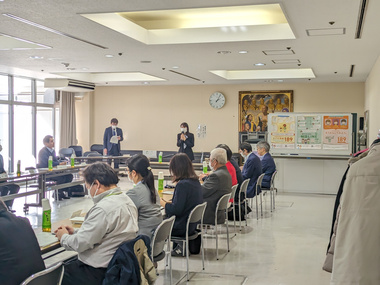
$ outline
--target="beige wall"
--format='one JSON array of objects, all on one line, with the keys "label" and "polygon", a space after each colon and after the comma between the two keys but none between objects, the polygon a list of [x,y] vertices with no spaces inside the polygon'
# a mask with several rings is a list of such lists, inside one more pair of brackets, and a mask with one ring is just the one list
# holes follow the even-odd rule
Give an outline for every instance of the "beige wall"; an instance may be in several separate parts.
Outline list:
[{"label": "beige wall", "polygon": [[83,93],[83,98],[75,101],[76,114],[77,126],[77,135],[78,145],[82,146],[84,151],[86,151],[90,149],[91,142],[90,139],[91,132],[90,131],[91,127],[90,120],[92,101],[92,95],[94,94],[88,93]]},{"label": "beige wall", "polygon": [[[168,86],[114,87],[97,87],[95,93],[86,96],[84,100],[77,103],[78,125],[82,121],[85,127],[78,129],[78,139],[83,142],[84,150],[88,150],[86,129],[90,125],[90,145],[94,143],[102,143],[104,129],[109,126],[111,117],[118,117],[119,125],[124,131],[124,140],[122,144],[122,149],[168,150],[176,150],[176,135],[179,131],[180,122],[186,121],[190,127],[190,131],[196,134],[196,128],[198,124],[207,124],[207,138],[195,140],[195,151],[209,151],[219,143],[227,143],[234,152],[238,150],[238,92],[249,90],[294,90],[294,112],[352,112],[362,116],[364,111],[364,83],[301,83],[299,84],[261,84],[237,85]],[[208,104],[209,96],[216,91],[220,91],[226,95],[226,104],[221,110],[215,110]],[[87,100],[90,96],[94,101]]]},{"label": "beige wall", "polygon": [[379,57],[373,67],[366,81],[365,86],[365,110],[369,110],[369,144],[375,139],[378,132],[380,128],[380,114],[379,110],[380,102],[380,80],[379,82],[380,74],[380,57]]}]

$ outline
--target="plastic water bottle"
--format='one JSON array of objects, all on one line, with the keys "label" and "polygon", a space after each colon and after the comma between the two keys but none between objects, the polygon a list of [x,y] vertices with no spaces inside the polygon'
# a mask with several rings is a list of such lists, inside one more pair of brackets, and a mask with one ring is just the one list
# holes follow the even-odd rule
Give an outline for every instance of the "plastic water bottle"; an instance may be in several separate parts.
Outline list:
[{"label": "plastic water bottle", "polygon": [[18,160],[17,165],[17,176],[20,177],[21,175],[21,162],[22,161]]},{"label": "plastic water bottle", "polygon": [[49,171],[52,171],[53,169],[53,157],[51,156],[49,156],[48,163],[48,167]]},{"label": "plastic water bottle", "polygon": [[164,187],[164,176],[163,172],[159,172],[158,175],[158,192],[160,197],[162,197],[163,194],[162,194]]},{"label": "plastic water bottle", "polygon": [[51,209],[50,205],[49,200],[44,198],[43,200],[42,198],[42,204],[43,212],[42,219],[43,217],[42,224],[42,231],[45,232],[51,232]]},{"label": "plastic water bottle", "polygon": [[71,156],[70,160],[71,164],[72,169],[75,165],[75,156],[74,152]]},{"label": "plastic water bottle", "polygon": [[205,175],[208,171],[207,161],[206,163],[206,161],[203,161],[203,172]]},{"label": "plastic water bottle", "polygon": [[158,162],[161,163],[162,163],[162,160],[163,152],[159,152]]}]

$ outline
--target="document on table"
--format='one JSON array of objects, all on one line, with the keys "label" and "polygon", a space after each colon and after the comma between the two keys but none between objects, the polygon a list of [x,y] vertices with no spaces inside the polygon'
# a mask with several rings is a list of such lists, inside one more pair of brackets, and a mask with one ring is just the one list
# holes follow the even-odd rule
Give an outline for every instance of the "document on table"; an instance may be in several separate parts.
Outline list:
[{"label": "document on table", "polygon": [[49,232],[35,232],[38,242],[40,246],[41,247],[45,247],[55,243],[58,242],[58,238],[56,236]]}]

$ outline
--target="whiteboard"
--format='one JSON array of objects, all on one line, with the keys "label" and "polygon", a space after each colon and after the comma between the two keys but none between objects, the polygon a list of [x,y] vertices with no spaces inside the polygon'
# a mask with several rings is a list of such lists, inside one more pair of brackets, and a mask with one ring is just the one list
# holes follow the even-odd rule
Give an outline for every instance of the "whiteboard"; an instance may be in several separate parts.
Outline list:
[{"label": "whiteboard", "polygon": [[353,134],[353,115],[350,113],[273,113],[268,115],[268,136],[267,140],[271,147],[271,153],[275,155],[290,155],[313,156],[327,155],[330,156],[346,156],[352,154]]}]

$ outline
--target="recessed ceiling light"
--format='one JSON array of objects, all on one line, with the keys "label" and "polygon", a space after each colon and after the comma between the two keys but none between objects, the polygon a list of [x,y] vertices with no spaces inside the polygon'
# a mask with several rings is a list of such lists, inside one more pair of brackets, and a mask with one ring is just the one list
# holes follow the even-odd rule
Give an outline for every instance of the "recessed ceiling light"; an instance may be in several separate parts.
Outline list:
[{"label": "recessed ceiling light", "polygon": [[85,67],[83,68],[81,69],[83,70],[87,70],[89,69]]},{"label": "recessed ceiling light", "polygon": [[144,85],[149,85],[149,82],[143,82]]},{"label": "recessed ceiling light", "polygon": [[253,65],[258,66],[264,66],[267,64],[263,63],[256,63]]},{"label": "recessed ceiling light", "polygon": [[228,54],[232,53],[230,52],[232,51],[219,51],[216,53],[220,54],[224,54],[222,55]]},{"label": "recessed ceiling light", "polygon": [[279,82],[283,82],[285,80],[276,80]]},{"label": "recessed ceiling light", "polygon": [[43,59],[43,57],[41,56],[31,56],[28,58],[35,59]]},{"label": "recessed ceiling light", "polygon": [[178,69],[180,67],[178,66],[173,66],[172,69]]},{"label": "recessed ceiling light", "polygon": [[238,54],[247,54],[248,52],[249,51],[242,50],[238,52],[240,53]]},{"label": "recessed ceiling light", "polygon": [[104,56],[108,58],[113,58],[115,56],[108,54]]}]

